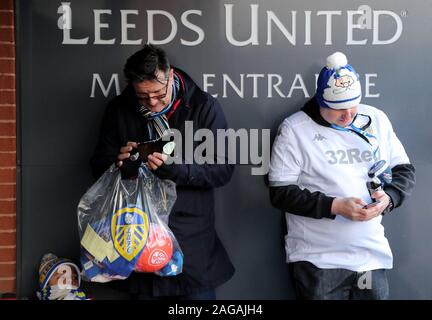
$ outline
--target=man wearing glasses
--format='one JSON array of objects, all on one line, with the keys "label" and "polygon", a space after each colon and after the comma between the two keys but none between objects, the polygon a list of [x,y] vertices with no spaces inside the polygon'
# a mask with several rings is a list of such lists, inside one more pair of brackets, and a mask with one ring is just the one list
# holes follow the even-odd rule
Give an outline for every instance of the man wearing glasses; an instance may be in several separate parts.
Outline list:
[{"label": "man wearing glasses", "polygon": [[[411,192],[415,182],[414,169],[387,116],[381,111],[371,106],[360,104],[362,94],[358,75],[342,53],[337,52],[327,58],[327,64],[320,72],[315,96],[298,112],[285,119],[280,126],[273,147],[269,172],[270,194],[272,204],[286,213],[288,232],[285,238],[286,255],[297,297],[303,299],[387,299],[389,292],[385,270],[393,267],[392,253],[381,223],[384,214],[401,205]],[[386,162],[388,169],[375,177],[378,167]],[[370,189],[372,179],[380,181]]]},{"label": "man wearing glasses", "polygon": [[[111,101],[107,108],[103,119],[100,137],[91,164],[96,179],[114,163],[121,169],[123,179],[134,178],[137,174],[141,161],[146,162],[155,175],[162,179],[170,179],[176,183],[177,191],[177,200],[170,214],[169,225],[179,243],[184,255],[183,272],[175,277],[162,277],[146,273],[133,273],[126,281],[117,281],[118,288],[127,290],[134,299],[155,299],[159,297],[175,297],[179,299],[215,299],[215,288],[229,280],[234,272],[234,268],[215,230],[214,194],[212,189],[225,185],[230,180],[234,167],[226,161],[222,164],[190,164],[180,163],[166,164],[167,155],[157,151],[138,161],[133,161],[138,142],[159,140],[169,128],[176,128],[185,137],[185,122],[190,120],[195,131],[201,128],[210,129],[216,135],[216,129],[226,129],[227,125],[224,114],[217,100],[199,88],[187,74],[178,68],[171,67],[165,52],[161,49],[151,45],[147,45],[127,59],[124,70],[128,85],[122,93]],[[216,156],[227,158],[226,154]]]}]

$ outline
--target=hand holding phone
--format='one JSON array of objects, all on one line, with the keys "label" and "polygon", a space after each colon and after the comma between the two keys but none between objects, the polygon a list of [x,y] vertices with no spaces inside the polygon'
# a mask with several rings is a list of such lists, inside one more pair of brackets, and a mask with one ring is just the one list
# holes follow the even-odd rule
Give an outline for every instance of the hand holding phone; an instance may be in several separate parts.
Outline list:
[{"label": "hand holding phone", "polygon": [[373,207],[379,204],[380,203],[382,202],[378,200],[377,201],[370,203],[364,206],[363,205],[363,209],[368,209]]}]

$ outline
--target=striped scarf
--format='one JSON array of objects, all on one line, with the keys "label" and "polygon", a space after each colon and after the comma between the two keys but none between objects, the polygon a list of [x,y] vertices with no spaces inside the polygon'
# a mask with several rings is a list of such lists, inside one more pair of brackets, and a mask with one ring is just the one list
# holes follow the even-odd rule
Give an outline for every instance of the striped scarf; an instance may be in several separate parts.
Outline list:
[{"label": "striped scarf", "polygon": [[157,140],[165,134],[166,134],[166,131],[170,129],[167,116],[166,115],[171,109],[174,103],[179,95],[180,89],[180,81],[177,75],[174,72],[174,79],[172,87],[172,97],[170,102],[162,111],[158,112],[153,112],[145,106],[141,105],[138,110],[141,114],[147,121],[147,125],[148,137],[149,140]]}]

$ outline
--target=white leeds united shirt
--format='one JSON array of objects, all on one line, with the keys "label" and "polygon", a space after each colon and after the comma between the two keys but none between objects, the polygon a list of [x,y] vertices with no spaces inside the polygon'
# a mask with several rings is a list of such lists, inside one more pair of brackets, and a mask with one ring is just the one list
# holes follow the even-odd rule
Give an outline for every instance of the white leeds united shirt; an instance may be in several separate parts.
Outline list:
[{"label": "white leeds united shirt", "polygon": [[[399,164],[408,164],[409,160],[402,145],[396,136],[389,120],[383,112],[371,106],[359,105],[357,113],[369,115],[372,121],[367,132],[376,136],[379,144],[379,152],[374,160],[372,147],[365,140],[353,133],[319,125],[302,111],[297,112],[284,120],[280,127],[273,146],[269,176],[270,186],[298,185],[302,189],[306,188],[312,192],[319,191],[331,197],[358,197],[370,204],[371,199],[366,186],[368,169],[379,159],[385,159],[391,168]],[[339,215],[333,220],[328,218],[316,219],[287,213],[288,233],[285,238],[286,244],[287,262],[308,261],[320,268],[342,268],[358,272],[383,268],[387,269],[392,268],[393,260],[391,250],[384,234],[384,228],[381,224],[382,216],[363,222],[350,220]]]}]

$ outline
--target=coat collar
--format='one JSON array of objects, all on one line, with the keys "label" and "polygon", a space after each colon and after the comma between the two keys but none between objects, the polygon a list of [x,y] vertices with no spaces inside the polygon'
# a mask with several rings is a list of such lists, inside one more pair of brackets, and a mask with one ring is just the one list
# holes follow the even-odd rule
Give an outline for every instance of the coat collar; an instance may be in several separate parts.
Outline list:
[{"label": "coat collar", "polygon": [[313,121],[322,126],[329,127],[331,127],[331,124],[326,121],[322,116],[320,112],[320,107],[317,102],[315,96],[313,96],[310,100],[306,102],[304,106],[302,107],[301,111],[305,112]]}]

